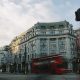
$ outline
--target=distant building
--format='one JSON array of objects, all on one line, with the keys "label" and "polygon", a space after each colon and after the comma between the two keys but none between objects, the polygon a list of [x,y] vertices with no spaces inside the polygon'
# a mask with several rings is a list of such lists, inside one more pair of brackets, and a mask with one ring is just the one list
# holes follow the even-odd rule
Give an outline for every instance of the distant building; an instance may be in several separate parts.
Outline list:
[{"label": "distant building", "polygon": [[4,55],[3,50],[2,46],[1,48],[0,46],[0,69],[2,64],[2,59]]},{"label": "distant building", "polygon": [[[9,71],[9,65],[7,64],[11,64],[12,60],[12,57],[9,51],[9,46],[5,46],[1,48],[0,49],[0,62],[3,70],[8,71]],[[5,70],[4,67],[3,66],[5,66]]]},{"label": "distant building", "polygon": [[[72,60],[73,60],[75,56],[76,58],[76,44],[75,42],[76,38],[74,34],[73,27],[70,23],[69,25],[69,22],[65,21],[61,21],[61,22],[43,23],[38,23],[34,25],[34,26],[24,33],[18,36],[12,41],[10,45],[11,47],[11,52],[17,56],[17,64],[21,65],[24,69],[24,66],[22,66],[26,63],[27,69],[29,72],[31,60],[32,58],[36,58],[46,56],[57,54],[60,54],[64,56],[67,60],[68,64],[68,68],[71,69],[73,68],[72,64]],[[26,62],[25,61],[26,59]]]}]

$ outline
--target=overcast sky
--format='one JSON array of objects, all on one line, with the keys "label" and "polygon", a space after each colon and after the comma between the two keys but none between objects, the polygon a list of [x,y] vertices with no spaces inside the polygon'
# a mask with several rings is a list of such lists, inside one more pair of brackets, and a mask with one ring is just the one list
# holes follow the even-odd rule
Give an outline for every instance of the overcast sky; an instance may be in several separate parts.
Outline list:
[{"label": "overcast sky", "polygon": [[66,20],[70,22],[72,25],[73,23],[74,29],[79,28],[79,23],[75,21],[75,14],[74,14],[76,10],[80,7],[80,0],[0,0],[0,46],[2,46],[10,43],[13,38],[21,33],[25,31],[35,24],[37,22],[54,22]]}]

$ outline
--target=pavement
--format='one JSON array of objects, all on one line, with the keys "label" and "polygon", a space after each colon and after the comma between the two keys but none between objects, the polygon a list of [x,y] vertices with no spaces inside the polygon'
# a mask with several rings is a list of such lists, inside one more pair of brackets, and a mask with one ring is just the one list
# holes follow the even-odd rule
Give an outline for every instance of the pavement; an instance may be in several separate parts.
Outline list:
[{"label": "pavement", "polygon": [[27,80],[80,80],[80,75],[74,74],[67,74],[63,75],[27,75]]},{"label": "pavement", "polygon": [[59,75],[54,75],[40,74],[39,75],[31,74],[26,75],[20,74],[10,74],[0,73],[0,80],[80,80],[80,75],[74,73],[70,74],[72,73],[69,74]]},{"label": "pavement", "polygon": [[0,80],[26,80],[27,76],[27,75],[20,74],[16,74],[4,73],[0,73]]}]

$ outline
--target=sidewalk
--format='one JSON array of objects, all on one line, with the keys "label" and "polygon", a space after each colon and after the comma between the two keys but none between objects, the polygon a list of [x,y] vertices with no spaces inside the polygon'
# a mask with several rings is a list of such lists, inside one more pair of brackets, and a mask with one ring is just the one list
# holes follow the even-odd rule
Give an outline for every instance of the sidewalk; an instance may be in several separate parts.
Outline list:
[{"label": "sidewalk", "polygon": [[0,74],[4,74],[15,75],[26,75],[28,74],[19,73],[15,72],[17,73],[13,72],[15,73],[5,72],[0,72]]},{"label": "sidewalk", "polygon": [[65,75],[79,75],[79,74],[72,72],[68,73],[65,73]]}]

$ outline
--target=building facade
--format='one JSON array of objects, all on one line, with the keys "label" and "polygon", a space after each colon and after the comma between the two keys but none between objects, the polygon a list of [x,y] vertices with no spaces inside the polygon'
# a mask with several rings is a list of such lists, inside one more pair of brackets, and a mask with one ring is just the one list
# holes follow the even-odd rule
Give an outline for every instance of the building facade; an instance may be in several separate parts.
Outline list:
[{"label": "building facade", "polygon": [[12,57],[10,52],[9,51],[9,46],[7,45],[5,46],[3,46],[0,50],[0,61],[1,67],[3,72],[7,72],[5,71],[9,72],[9,67],[10,69],[9,65],[10,65],[12,61]]},{"label": "building facade", "polygon": [[2,59],[4,55],[3,50],[3,49],[4,48],[0,47],[0,68],[1,70],[2,63]]},{"label": "building facade", "polygon": [[[29,72],[31,69],[31,59],[33,58],[37,58],[45,56],[53,55],[58,54],[60,54],[65,57],[68,63],[68,68],[71,69],[73,68],[72,63],[72,62],[74,58],[75,56],[76,58],[76,47],[75,49],[76,44],[75,42],[76,38],[74,34],[73,27],[69,22],[65,21],[61,21],[61,22],[44,23],[38,23],[36,24],[26,32],[21,35],[17,37],[12,41],[10,45],[11,47],[11,51],[15,56],[16,54],[17,59],[16,57],[17,61],[16,59],[17,62],[15,63],[19,64],[20,68]],[[23,66],[25,65],[28,67]]]},{"label": "building facade", "polygon": [[76,66],[75,70],[79,73],[80,73],[80,28],[76,30],[75,29],[76,41],[76,45],[77,53],[76,62]]},{"label": "building facade", "polygon": [[77,45],[76,44],[77,48],[77,53],[79,57],[80,55],[80,29],[76,29],[78,30],[75,30],[76,39],[76,43]]}]

